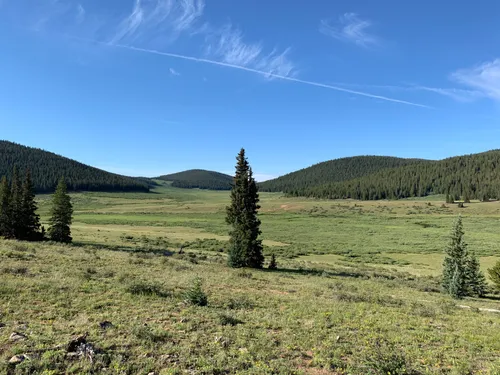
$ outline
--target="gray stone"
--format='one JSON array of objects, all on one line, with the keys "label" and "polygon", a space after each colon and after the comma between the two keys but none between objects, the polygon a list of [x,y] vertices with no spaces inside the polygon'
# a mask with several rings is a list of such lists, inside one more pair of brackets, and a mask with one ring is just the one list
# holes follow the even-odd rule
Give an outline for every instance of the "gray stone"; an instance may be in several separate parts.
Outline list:
[{"label": "gray stone", "polygon": [[14,332],[10,335],[9,340],[12,341],[21,341],[26,339],[27,338],[24,334],[16,332]]},{"label": "gray stone", "polygon": [[27,357],[27,356],[20,354],[22,355],[16,355],[12,357],[9,361],[9,364],[13,364],[16,365],[21,363],[28,358]]}]

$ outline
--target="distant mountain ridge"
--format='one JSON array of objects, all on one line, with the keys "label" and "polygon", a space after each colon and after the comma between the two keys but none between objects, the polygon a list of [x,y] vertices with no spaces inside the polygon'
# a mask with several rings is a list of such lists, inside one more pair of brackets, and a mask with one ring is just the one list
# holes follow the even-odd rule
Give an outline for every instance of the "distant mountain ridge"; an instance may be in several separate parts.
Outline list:
[{"label": "distant mountain ridge", "polygon": [[259,184],[260,191],[277,192],[283,192],[295,195],[308,189],[330,183],[350,180],[372,174],[384,169],[396,168],[419,163],[427,163],[431,161],[420,159],[408,159],[385,156],[356,156],[351,157],[336,159],[319,163],[314,165]]},{"label": "distant mountain ridge", "polygon": [[103,191],[112,192],[116,191],[129,192],[149,192],[149,187],[147,182],[128,177],[115,174],[98,169],[59,155],[41,149],[29,147],[6,141],[0,141],[0,176],[7,176],[10,180],[14,165],[18,168],[20,172],[23,176],[27,168],[30,170],[35,186],[35,190],[40,193],[45,193],[54,191],[60,177],[65,177],[69,190],[76,191]]},{"label": "distant mountain ridge", "polygon": [[194,188],[212,190],[230,190],[232,187],[233,177],[219,172],[197,169],[194,169],[167,175],[164,175],[156,178],[165,181],[171,181],[173,187],[186,188],[192,189]]}]

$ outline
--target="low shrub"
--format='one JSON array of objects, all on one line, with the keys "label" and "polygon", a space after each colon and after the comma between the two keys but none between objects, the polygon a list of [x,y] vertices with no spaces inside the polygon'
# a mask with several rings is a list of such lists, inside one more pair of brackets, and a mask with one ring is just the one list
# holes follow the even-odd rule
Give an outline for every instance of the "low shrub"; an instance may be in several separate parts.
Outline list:
[{"label": "low shrub", "polygon": [[386,341],[378,339],[370,349],[361,356],[359,365],[358,365],[364,374],[377,375],[415,375],[419,373],[411,369],[410,364],[402,348],[398,348],[393,344]]},{"label": "low shrub", "polygon": [[227,301],[226,306],[229,309],[235,310],[238,309],[251,309],[254,307],[254,303],[246,296],[235,296],[237,297],[232,297]]},{"label": "low shrub", "polygon": [[135,295],[148,296],[169,297],[171,294],[167,291],[165,291],[161,285],[155,283],[139,281],[131,284],[127,287],[126,291],[131,294]]},{"label": "low shrub", "polygon": [[200,306],[204,306],[208,305],[208,298],[202,288],[202,280],[199,278],[195,278],[192,282],[190,289],[185,293],[185,301],[192,305]]},{"label": "low shrub", "polygon": [[253,274],[250,272],[245,270],[241,270],[236,273],[236,276],[243,278],[253,279]]},{"label": "low shrub", "polygon": [[159,343],[167,341],[171,338],[171,336],[168,331],[156,329],[152,328],[146,324],[142,325],[133,327],[132,332],[137,338],[143,341],[150,343]]},{"label": "low shrub", "polygon": [[219,321],[221,325],[225,326],[229,325],[230,326],[235,326],[239,324],[243,324],[243,321],[240,320],[230,315],[223,313],[219,315]]},{"label": "low shrub", "polygon": [[6,267],[1,270],[1,273],[5,274],[18,275],[27,275],[28,273],[28,268],[26,267]]}]

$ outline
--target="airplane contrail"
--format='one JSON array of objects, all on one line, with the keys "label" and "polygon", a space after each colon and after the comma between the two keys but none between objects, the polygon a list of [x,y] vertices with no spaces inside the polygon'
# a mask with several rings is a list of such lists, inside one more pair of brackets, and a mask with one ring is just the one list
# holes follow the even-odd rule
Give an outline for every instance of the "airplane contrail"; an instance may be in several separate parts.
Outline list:
[{"label": "airplane contrail", "polygon": [[96,43],[112,47],[120,48],[140,52],[179,59],[225,67],[249,72],[292,82],[299,83],[311,86],[320,87],[328,89],[347,93],[396,103],[425,108],[433,108],[426,105],[388,97],[349,89],[322,83],[295,78],[267,72],[239,65],[232,64],[219,61],[172,53],[164,52],[156,50],[112,43],[99,42],[94,40],[86,40]]}]

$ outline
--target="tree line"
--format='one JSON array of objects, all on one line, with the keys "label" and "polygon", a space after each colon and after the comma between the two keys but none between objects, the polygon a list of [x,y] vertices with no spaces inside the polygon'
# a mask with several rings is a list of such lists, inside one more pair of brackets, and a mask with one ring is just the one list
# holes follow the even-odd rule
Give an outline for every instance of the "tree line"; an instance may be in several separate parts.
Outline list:
[{"label": "tree line", "polygon": [[172,181],[172,187],[193,189],[198,188],[198,189],[217,190],[231,190],[232,186],[232,177],[222,173],[198,169],[190,170],[177,173],[158,177],[158,179],[166,181]]},{"label": "tree line", "polygon": [[347,181],[338,182],[302,189],[294,189],[286,191],[287,195],[333,199],[343,199],[348,198],[362,200],[397,199],[413,197],[422,197],[432,194],[445,194],[449,196],[448,201],[462,199],[466,200],[473,199],[487,200],[500,197],[500,167],[500,151],[496,150],[479,154],[469,155],[445,159],[440,161],[432,161],[417,163],[397,168],[385,169],[370,175]]},{"label": "tree line", "polygon": [[63,242],[68,243],[72,241],[70,227],[72,220],[73,211],[71,202],[64,179],[61,177],[52,201],[51,214],[49,222],[50,224],[47,235],[44,227],[40,223],[40,218],[37,212],[38,208],[35,199],[35,190],[30,170],[27,171],[23,182],[17,168],[15,167],[12,173],[12,178],[10,184],[6,176],[3,176],[0,181],[0,237],[28,241],[42,241],[48,239],[58,242]]},{"label": "tree line", "polygon": [[28,147],[5,141],[0,141],[0,175],[4,175],[10,180],[13,176],[12,166],[15,165],[22,170],[30,169],[34,188],[37,193],[49,193],[54,192],[59,180],[61,176],[65,176],[65,179],[68,189],[72,191],[103,191],[112,192],[117,191],[126,192],[130,191],[141,192],[149,192],[149,186],[147,182],[143,180],[122,176],[104,171],[46,151],[34,148]]},{"label": "tree line", "polygon": [[227,190],[231,190],[231,185],[226,182],[217,180],[207,180],[195,181],[177,180],[172,182],[171,186],[179,188],[192,189],[219,190],[217,191]]},{"label": "tree line", "polygon": [[275,179],[259,183],[259,187],[260,191],[276,192],[284,192],[292,194],[330,183],[350,180],[372,174],[384,169],[394,168],[421,163],[427,163],[427,160],[415,159],[406,159],[394,157],[378,156],[358,156],[354,157],[342,158],[316,164],[310,167],[293,172]]}]

